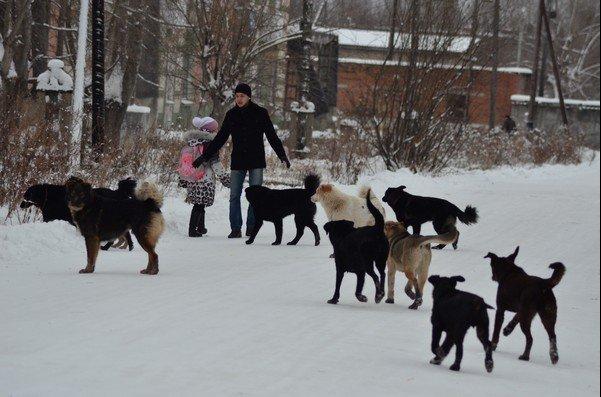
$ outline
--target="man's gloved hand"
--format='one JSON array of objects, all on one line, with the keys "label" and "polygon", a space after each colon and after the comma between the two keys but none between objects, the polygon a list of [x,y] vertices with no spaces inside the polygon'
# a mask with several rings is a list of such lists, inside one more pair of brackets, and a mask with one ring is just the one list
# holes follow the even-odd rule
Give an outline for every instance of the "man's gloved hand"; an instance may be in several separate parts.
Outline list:
[{"label": "man's gloved hand", "polygon": [[291,168],[291,164],[289,160],[288,159],[284,159],[283,161],[282,159],[282,163],[287,167],[285,168],[289,169]]},{"label": "man's gloved hand", "polygon": [[207,159],[203,156],[205,155],[202,155],[198,157],[192,164],[194,168],[199,168],[203,163],[207,161]]}]

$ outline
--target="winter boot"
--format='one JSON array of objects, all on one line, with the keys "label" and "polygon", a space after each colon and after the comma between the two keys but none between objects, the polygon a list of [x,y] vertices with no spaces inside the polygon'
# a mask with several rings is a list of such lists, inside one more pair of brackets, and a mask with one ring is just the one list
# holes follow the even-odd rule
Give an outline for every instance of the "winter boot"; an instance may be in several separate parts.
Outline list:
[{"label": "winter boot", "polygon": [[205,226],[205,207],[200,205],[199,209],[199,213],[197,227],[196,229],[199,235],[202,236],[206,234],[208,232]]},{"label": "winter boot", "polygon": [[199,206],[195,205],[194,204],[191,214],[189,223],[189,227],[188,236],[191,237],[199,237],[203,236],[198,232],[197,226],[198,228],[200,214],[200,210]]},{"label": "winter boot", "polygon": [[228,236],[229,239],[235,239],[242,238],[241,230],[232,230],[230,234]]}]

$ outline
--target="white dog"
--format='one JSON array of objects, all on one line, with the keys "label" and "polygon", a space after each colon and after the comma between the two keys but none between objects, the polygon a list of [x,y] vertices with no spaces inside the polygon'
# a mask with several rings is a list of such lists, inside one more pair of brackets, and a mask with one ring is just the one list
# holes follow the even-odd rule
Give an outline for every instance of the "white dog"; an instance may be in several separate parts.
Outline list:
[{"label": "white dog", "polygon": [[[315,203],[320,203],[325,211],[329,221],[345,220],[354,222],[354,227],[357,228],[368,226],[373,226],[375,223],[375,219],[370,213],[366,205],[366,200],[370,187],[362,187],[359,192],[358,196],[347,195],[331,184],[323,184],[317,190],[311,199]],[[384,208],[379,199],[372,194],[371,201],[376,208],[381,212],[384,217],[386,216]]]}]

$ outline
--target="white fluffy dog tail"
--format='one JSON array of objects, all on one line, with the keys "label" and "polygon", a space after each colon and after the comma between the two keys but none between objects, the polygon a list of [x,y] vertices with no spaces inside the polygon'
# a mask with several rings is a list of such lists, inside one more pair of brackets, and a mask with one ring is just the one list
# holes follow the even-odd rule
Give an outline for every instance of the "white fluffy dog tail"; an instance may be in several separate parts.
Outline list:
[{"label": "white fluffy dog tail", "polygon": [[136,189],[135,194],[136,199],[141,201],[145,201],[149,200],[153,201],[158,208],[161,208],[163,204],[163,194],[158,188],[156,184],[146,181],[138,185]]}]

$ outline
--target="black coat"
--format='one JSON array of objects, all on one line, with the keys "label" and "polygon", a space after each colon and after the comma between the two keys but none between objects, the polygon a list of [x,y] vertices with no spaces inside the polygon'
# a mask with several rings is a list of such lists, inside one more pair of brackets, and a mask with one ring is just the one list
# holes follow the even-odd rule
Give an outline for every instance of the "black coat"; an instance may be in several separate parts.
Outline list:
[{"label": "black coat", "polygon": [[222,126],[219,132],[203,154],[204,158],[209,158],[219,151],[221,147],[225,144],[230,136],[232,137],[233,148],[231,162],[231,170],[246,170],[266,168],[264,135],[282,162],[288,159],[282,143],[279,139],[266,109],[251,101],[246,107],[242,108],[236,106],[227,112]]}]

